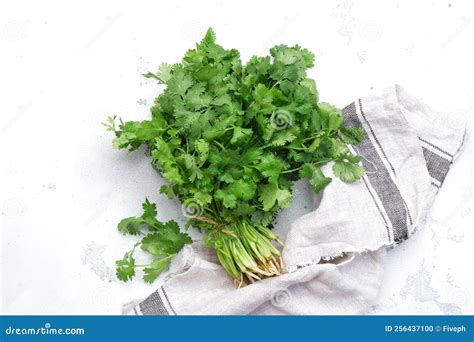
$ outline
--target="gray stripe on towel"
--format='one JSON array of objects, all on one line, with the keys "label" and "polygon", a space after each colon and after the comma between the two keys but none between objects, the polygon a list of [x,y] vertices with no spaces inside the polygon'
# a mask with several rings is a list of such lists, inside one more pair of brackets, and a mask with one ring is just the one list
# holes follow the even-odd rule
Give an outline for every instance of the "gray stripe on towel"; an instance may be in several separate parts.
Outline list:
[{"label": "gray stripe on towel", "polygon": [[453,158],[453,155],[444,150],[432,143],[420,137],[418,137],[419,140],[423,142],[437,150],[443,153],[452,158]]},{"label": "gray stripe on towel", "polygon": [[140,309],[143,315],[169,315],[169,313],[166,308],[161,297],[160,296],[158,292],[158,290],[156,290],[149,296],[139,304]]},{"label": "gray stripe on towel", "polygon": [[161,289],[167,301],[172,312],[176,315],[177,315],[175,311],[172,306],[167,294],[163,286],[161,286]]},{"label": "gray stripe on towel", "polygon": [[[379,198],[386,213],[392,224],[394,240],[398,242],[408,237],[407,214],[406,208],[402,197],[399,190],[391,177],[375,147],[372,142],[368,137],[369,134],[375,136],[373,131],[369,133],[364,128],[358,116],[355,103],[352,103],[343,109],[344,117],[344,125],[347,127],[361,127],[364,131],[366,138],[357,146],[359,154],[363,157],[361,161],[365,169],[369,169],[371,167],[370,163],[374,164],[378,172],[372,173],[366,173],[367,179]],[[359,101],[361,113],[363,109]]]},{"label": "gray stripe on towel", "polygon": [[437,154],[424,147],[423,146],[423,151],[424,157],[426,161],[428,171],[431,177],[437,180],[442,184],[449,170],[451,162]]}]

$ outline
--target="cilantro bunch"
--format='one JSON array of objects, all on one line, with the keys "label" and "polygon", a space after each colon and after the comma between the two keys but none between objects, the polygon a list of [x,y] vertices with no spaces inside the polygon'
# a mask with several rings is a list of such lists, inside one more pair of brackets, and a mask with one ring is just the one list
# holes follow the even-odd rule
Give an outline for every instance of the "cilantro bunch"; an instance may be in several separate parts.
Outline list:
[{"label": "cilantro bunch", "polygon": [[[189,219],[188,224],[203,232],[208,246],[216,249],[220,262],[229,275],[240,285],[282,273],[283,265],[279,251],[272,242],[281,240],[271,231],[273,217],[292,202],[292,182],[305,177],[317,193],[331,182],[331,178],[322,173],[320,166],[331,161],[334,175],[345,182],[352,182],[361,177],[364,171],[359,164],[360,157],[351,153],[346,144],[357,144],[364,138],[360,128],[344,128],[341,110],[327,103],[319,102],[315,81],[307,77],[306,70],[314,66],[314,54],[298,46],[277,45],[270,50],[270,55],[262,57],[253,56],[246,64],[242,64],[238,50],[228,50],[216,44],[214,31],[210,28],[204,38],[194,49],[187,51],[181,63],[160,65],[158,72],[144,75],[166,85],[166,89],[157,97],[151,111],[151,119],[140,122],[131,121],[115,125],[115,117],[109,119],[109,129],[115,132],[114,147],[132,151],[145,144],[150,152],[153,166],[167,182],[159,191],[171,198],[176,197],[183,203],[184,213]],[[161,223],[156,220],[156,207],[146,200],[142,217],[125,219],[118,226],[123,233],[137,234],[148,232],[141,242],[141,248],[155,256],[155,261],[145,267],[145,280],[152,281],[169,264],[169,260],[191,239],[184,233],[180,233],[175,223]],[[131,251],[117,264],[121,279],[128,280],[135,272],[123,273],[124,269],[134,270],[135,266]]]}]

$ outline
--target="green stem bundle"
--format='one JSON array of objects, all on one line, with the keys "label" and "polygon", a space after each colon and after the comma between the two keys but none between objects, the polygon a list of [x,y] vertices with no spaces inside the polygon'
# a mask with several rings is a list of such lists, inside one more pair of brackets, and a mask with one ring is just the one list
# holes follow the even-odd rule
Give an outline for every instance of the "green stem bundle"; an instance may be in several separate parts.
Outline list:
[{"label": "green stem bundle", "polygon": [[269,277],[280,275],[283,270],[283,263],[280,251],[273,245],[272,240],[282,245],[281,240],[269,229],[262,225],[255,225],[247,220],[243,220],[228,228],[220,231],[215,234],[214,248],[216,248],[218,257],[220,262],[226,271],[234,280],[238,287]]}]

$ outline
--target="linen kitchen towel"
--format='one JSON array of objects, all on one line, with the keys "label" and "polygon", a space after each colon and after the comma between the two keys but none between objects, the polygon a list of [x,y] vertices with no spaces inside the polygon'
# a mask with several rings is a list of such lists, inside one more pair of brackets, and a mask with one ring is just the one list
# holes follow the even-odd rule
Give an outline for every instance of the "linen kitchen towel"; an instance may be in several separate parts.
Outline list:
[{"label": "linen kitchen towel", "polygon": [[[266,279],[238,289],[219,264],[215,254],[199,242],[184,248],[174,262],[165,283],[148,297],[134,306],[129,307],[129,314],[153,315],[274,314],[363,314],[377,297],[382,281],[386,249],[394,247],[411,236],[426,220],[430,207],[463,143],[465,124],[446,114],[434,111],[398,86],[392,86],[377,94],[358,99],[343,109],[345,126],[362,128],[365,134],[363,142],[351,148],[360,155],[366,172],[362,179],[350,184],[342,183],[336,176],[325,190],[313,211],[297,219],[292,225],[287,235],[282,253],[286,272],[280,276]],[[331,175],[331,165],[325,165],[323,172]]]}]

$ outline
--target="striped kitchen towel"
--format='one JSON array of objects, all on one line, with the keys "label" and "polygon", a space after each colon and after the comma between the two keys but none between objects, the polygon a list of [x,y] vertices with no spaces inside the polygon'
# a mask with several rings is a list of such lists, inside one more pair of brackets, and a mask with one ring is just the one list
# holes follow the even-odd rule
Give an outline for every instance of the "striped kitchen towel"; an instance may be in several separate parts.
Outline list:
[{"label": "striped kitchen towel", "polygon": [[[342,183],[336,176],[324,191],[314,210],[294,221],[287,235],[283,255],[287,271],[279,277],[269,278],[238,289],[220,266],[214,253],[200,243],[185,247],[175,261],[165,282],[147,298],[129,307],[129,314],[158,315],[223,314],[360,314],[365,312],[375,300],[382,285],[383,263],[387,248],[392,248],[408,238],[424,224],[434,199],[462,145],[465,131],[464,123],[447,114],[434,111],[398,86],[388,88],[377,94],[359,99],[344,108],[345,125],[349,127],[362,127],[366,137],[362,143],[349,148],[361,156],[366,173],[361,180],[351,184]],[[331,165],[325,165],[325,174],[332,174]]]}]

